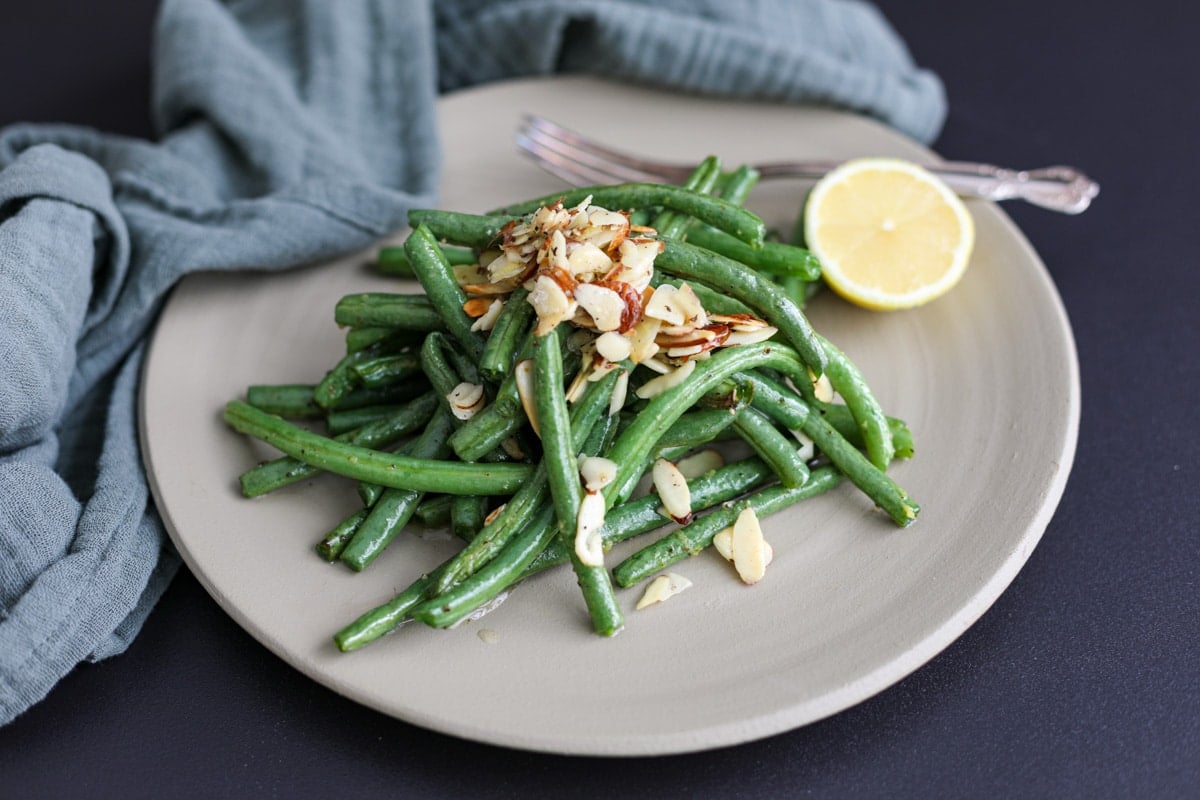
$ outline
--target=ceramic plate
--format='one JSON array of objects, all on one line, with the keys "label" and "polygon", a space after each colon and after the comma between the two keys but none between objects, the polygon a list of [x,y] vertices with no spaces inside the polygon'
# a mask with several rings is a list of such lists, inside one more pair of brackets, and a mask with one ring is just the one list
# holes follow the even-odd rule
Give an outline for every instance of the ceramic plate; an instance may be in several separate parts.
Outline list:
[{"label": "ceramic plate", "polygon": [[[329,639],[338,628],[390,596],[451,551],[453,544],[405,535],[361,575],[317,559],[311,545],[357,504],[350,482],[328,476],[252,501],[238,495],[237,474],[274,453],[224,427],[220,409],[252,383],[315,382],[340,355],[344,339],[331,320],[334,301],[349,291],[411,289],[370,274],[363,255],[285,274],[195,275],[179,285],[161,318],[145,368],[141,419],[145,460],[162,517],[189,567],[227,612],[272,651],[315,680],[363,704],[415,724],[467,738],[519,748],[574,754],[665,754],[741,743],[809,723],[859,702],[903,678],[953,641],[989,607],[1028,559],[1060,498],[1074,454],[1079,408],[1077,364],[1069,324],[1043,264],[1008,218],[993,205],[972,200],[978,243],[969,272],[952,293],[916,311],[884,314],[858,310],[830,295],[811,306],[813,325],[856,360],[889,413],[906,419],[916,435],[917,457],[894,467],[894,475],[924,507],[917,525],[897,530],[849,485],[765,520],[765,531],[777,554],[764,582],[747,588],[715,554],[704,553],[676,566],[695,586],[665,604],[634,612],[641,588],[620,592],[628,626],[611,641],[591,634],[569,568],[530,579],[490,616],[447,632],[411,626],[353,655],[339,654]],[[729,164],[757,160],[874,155],[932,158],[932,154],[880,125],[849,113],[718,100],[572,78],[508,83],[448,96],[438,106],[445,147],[441,206],[474,212],[563,187],[516,154],[510,139],[522,112],[535,112],[650,156],[694,160],[716,152]],[[750,205],[773,226],[789,231],[807,187],[798,181],[761,184]]]}]

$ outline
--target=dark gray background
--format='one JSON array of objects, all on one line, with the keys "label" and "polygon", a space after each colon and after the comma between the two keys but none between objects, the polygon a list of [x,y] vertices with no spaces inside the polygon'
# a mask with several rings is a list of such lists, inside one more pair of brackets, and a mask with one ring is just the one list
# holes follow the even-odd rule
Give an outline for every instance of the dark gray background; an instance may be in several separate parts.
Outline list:
[{"label": "dark gray background", "polygon": [[[76,669],[39,705],[0,731],[0,797],[125,796],[527,796],[540,790],[554,796],[739,797],[1179,797],[1200,795],[1200,629],[1196,399],[1200,392],[1200,281],[1197,148],[1200,144],[1196,6],[1182,3],[1100,4],[1038,0],[980,3],[943,0],[881,0],[881,8],[909,43],[917,61],[944,77],[951,114],[936,147],[944,156],[1031,167],[1063,160],[1086,169],[1104,185],[1094,209],[1075,219],[1012,204],[1006,207],[1050,267],[1074,326],[1082,370],[1083,414],[1076,464],[1059,509],[1028,565],[984,618],[928,665],[882,694],[832,718],[757,743],[694,755],[652,759],[608,760],[543,756],[468,743],[409,726],[346,701],[284,665],[226,617],[186,571],[180,574],[130,650],[117,659]],[[0,13],[0,121],[68,121],[134,135],[149,135],[147,108],[152,0],[94,4],[74,0],[4,1]]]}]

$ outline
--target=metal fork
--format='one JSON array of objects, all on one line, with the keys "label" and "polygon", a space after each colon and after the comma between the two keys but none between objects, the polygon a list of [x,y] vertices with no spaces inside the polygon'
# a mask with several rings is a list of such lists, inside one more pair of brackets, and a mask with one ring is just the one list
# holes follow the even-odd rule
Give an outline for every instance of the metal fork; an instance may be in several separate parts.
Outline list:
[{"label": "metal fork", "polygon": [[[545,170],[575,185],[584,185],[643,181],[681,183],[688,177],[694,165],[652,161],[610,148],[578,133],[538,116],[527,115],[515,136],[517,147],[531,157]],[[1069,214],[1083,213],[1099,191],[1099,185],[1077,169],[1066,166],[1054,166],[1030,170],[1011,170],[987,164],[967,162],[943,162],[924,165],[960,195],[995,200],[1020,199],[1041,207]],[[818,178],[835,168],[838,161],[797,161],[753,164],[763,178]]]}]

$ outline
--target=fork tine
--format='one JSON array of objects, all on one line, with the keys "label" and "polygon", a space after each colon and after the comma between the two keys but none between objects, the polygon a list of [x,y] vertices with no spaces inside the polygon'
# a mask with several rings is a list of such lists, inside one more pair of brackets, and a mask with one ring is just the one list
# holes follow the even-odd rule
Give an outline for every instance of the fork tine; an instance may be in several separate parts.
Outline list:
[{"label": "fork tine", "polygon": [[515,136],[518,146],[526,150],[554,160],[558,163],[568,162],[585,171],[604,176],[596,183],[619,183],[624,182],[654,180],[644,173],[632,171],[619,164],[614,164],[577,149],[571,144],[549,137],[535,129],[524,129]]},{"label": "fork tine", "polygon": [[531,137],[536,130],[542,140],[553,139],[570,146],[573,151],[588,155],[592,163],[606,163],[614,169],[628,169],[630,175],[641,175],[642,179],[676,181],[686,180],[696,164],[668,164],[649,160],[607,146],[540,116],[529,114],[526,119],[526,131]]},{"label": "fork tine", "polygon": [[565,156],[618,176],[624,181],[654,181],[681,182],[686,179],[693,169],[692,165],[672,165],[650,161],[605,146],[576,132],[538,116],[526,115],[522,131],[526,136]]},{"label": "fork tine", "polygon": [[539,167],[573,185],[578,186],[618,183],[622,181],[609,174],[591,168],[572,159],[547,149],[530,139],[519,131],[515,138],[515,143],[520,150],[533,159]]}]

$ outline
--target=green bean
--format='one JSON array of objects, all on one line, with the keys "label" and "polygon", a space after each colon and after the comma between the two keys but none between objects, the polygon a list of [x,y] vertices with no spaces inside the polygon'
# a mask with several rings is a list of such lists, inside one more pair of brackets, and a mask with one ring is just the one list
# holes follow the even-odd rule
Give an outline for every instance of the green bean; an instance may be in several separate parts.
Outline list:
[{"label": "green bean", "polygon": [[656,258],[655,267],[678,277],[699,282],[732,296],[756,311],[779,330],[813,372],[819,374],[824,370],[826,359],[825,351],[806,317],[784,293],[772,282],[726,257],[674,240],[664,240],[664,248]]},{"label": "green bean", "polygon": [[534,309],[527,301],[528,292],[522,287],[517,287],[508,298],[486,341],[479,363],[479,372],[484,379],[494,383],[499,383],[511,372],[525,335],[533,323]]},{"label": "green bean", "polygon": [[756,249],[723,232],[709,226],[693,225],[687,232],[687,242],[735,260],[751,268],[779,276],[796,277],[807,283],[821,278],[821,264],[810,251],[780,242],[765,242],[761,248]]},{"label": "green bean", "polygon": [[747,165],[741,165],[732,172],[722,175],[719,186],[719,196],[727,201],[736,205],[743,206],[753,188],[757,183],[761,174],[755,169]]},{"label": "green bean", "polygon": [[361,361],[351,366],[351,370],[356,374],[361,385],[367,388],[379,388],[400,383],[421,374],[421,362],[416,353],[402,353],[382,356]]},{"label": "green bean", "polygon": [[823,337],[818,337],[827,355],[828,361],[828,375],[830,382],[851,412],[861,431],[867,454],[873,464],[881,470],[886,470],[895,454],[890,429],[880,404],[871,391],[862,373],[844,353]]},{"label": "green bean", "polygon": [[405,407],[398,404],[385,404],[365,407],[343,411],[332,411],[326,414],[326,427],[329,434],[336,436],[356,430],[364,425],[390,418]]},{"label": "green bean", "polygon": [[[364,570],[394,539],[412,517],[424,494],[421,490],[387,488],[373,505],[370,512],[340,554],[340,560],[356,571]],[[446,408],[438,408],[422,434],[411,446],[409,457],[422,460],[445,459],[451,452],[446,440],[452,428],[452,416]]]},{"label": "green bean", "polygon": [[[711,194],[721,175],[719,158],[710,155],[696,167],[688,178],[682,185],[684,189],[704,194]],[[693,221],[688,215],[667,209],[660,212],[650,224],[657,232],[660,237],[681,238]]]},{"label": "green bean", "polygon": [[780,433],[774,426],[766,415],[754,407],[741,410],[734,422],[734,426],[745,440],[764,462],[768,463],[786,488],[795,488],[804,484],[809,476],[809,468],[799,456],[795,444]]},{"label": "green bean", "polygon": [[818,413],[814,413],[809,405],[770,377],[762,374],[748,373],[745,377],[755,388],[755,406],[788,428],[802,430],[830,460],[843,473],[899,526],[907,526],[916,518],[919,507],[895,481],[871,462],[852,444],[843,437]]},{"label": "green bean", "polygon": [[357,389],[362,388],[361,378],[355,370],[358,365],[395,352],[395,345],[389,337],[365,348],[345,355],[325,375],[313,390],[313,398],[317,405],[326,410],[339,407],[347,396]]},{"label": "green bean", "polygon": [[469,578],[457,584],[447,591],[427,599],[409,610],[411,617],[433,627],[443,628],[452,626],[469,615],[481,606],[497,597],[514,583],[533,560],[558,534],[559,528],[555,521],[553,507],[545,504],[529,524],[493,558]]},{"label": "green bean", "polygon": [[[547,477],[561,539],[573,542],[582,495],[578,470],[577,450],[573,443],[568,407],[565,397],[560,326],[539,337],[535,337],[534,354],[535,398]],[[615,598],[608,572],[602,565],[585,565],[572,546],[569,555],[595,631],[607,636],[615,635],[623,626],[623,615]]]},{"label": "green bean", "polygon": [[681,212],[729,233],[753,246],[761,246],[765,235],[765,225],[759,217],[727,201],[671,185],[639,183],[583,187],[545,196],[499,209],[495,213],[501,215],[519,216],[530,213],[541,207],[560,201],[566,206],[575,206],[590,195],[593,204],[612,209],[634,209],[662,206]]},{"label": "green bean", "polygon": [[450,353],[453,349],[451,342],[445,335],[438,333],[430,333],[426,338],[420,353],[420,362],[421,368],[433,386],[438,395],[444,398],[454,390],[463,379],[450,358]]},{"label": "green bean", "polygon": [[[380,273],[413,279],[417,279],[409,259],[402,246],[381,247],[377,256],[376,267]],[[442,246],[443,255],[451,266],[469,265],[477,262],[477,257],[472,250],[463,248]]]},{"label": "green bean", "polygon": [[[860,448],[864,447],[861,432],[850,411],[846,406],[838,404],[822,404],[818,409],[827,422],[854,446]],[[912,433],[904,421],[889,415],[886,419],[893,440],[896,459],[910,459],[914,453],[914,441]]]},{"label": "green bean", "polygon": [[453,501],[456,495],[432,495],[427,494],[415,511],[415,517],[424,525],[428,527],[444,527],[451,525]]},{"label": "green bean", "polygon": [[451,505],[451,526],[453,535],[470,542],[483,527],[485,518],[487,514],[487,499],[482,497],[458,495],[453,497]]},{"label": "green bean", "polygon": [[515,215],[476,215],[450,211],[426,209],[413,209],[408,214],[409,225],[414,229],[425,225],[436,239],[477,249],[486,249],[498,240],[504,227],[512,222]]},{"label": "green bean", "polygon": [[[724,466],[688,482],[693,510],[698,512],[733,499],[773,477],[772,469],[758,457],[752,457]],[[672,523],[661,511],[661,502],[656,494],[649,494],[616,506],[607,512],[601,535],[605,550],[616,544]],[[563,542],[555,540],[527,567],[526,576],[566,561],[568,557],[567,547]]]},{"label": "green bean", "polygon": [[[502,509],[485,528],[481,536],[476,537],[453,557],[439,578],[436,587],[438,593],[447,591],[455,584],[467,578],[498,553],[530,522],[549,497],[549,481],[546,462],[542,461],[531,477],[504,505]],[[602,380],[591,384],[580,399],[570,410],[569,426],[572,434],[572,452],[576,452],[583,446],[585,438],[606,408],[616,377],[614,373]]]},{"label": "green bean", "polygon": [[[426,393],[400,409],[390,416],[352,431],[337,436],[335,440],[362,447],[376,449],[390,445],[425,425],[437,407],[438,399],[433,393]],[[243,494],[250,499],[319,474],[322,470],[290,456],[283,456],[246,471],[239,478]]]},{"label": "green bean", "polygon": [[743,509],[752,508],[760,518],[782,510],[795,503],[827,491],[837,485],[843,476],[833,467],[823,467],[813,471],[805,485],[794,488],[775,486],[760,490],[740,501],[717,510],[667,534],[662,538],[631,555],[614,568],[613,575],[618,586],[628,587],[656,572],[704,550],[719,531],[732,525]]},{"label": "green bean", "polygon": [[618,464],[618,476],[604,491],[610,507],[626,499],[638,482],[645,461],[657,439],[656,432],[666,429],[702,396],[733,374],[759,366],[773,367],[792,374],[803,374],[803,368],[796,353],[785,345],[766,342],[721,349],[707,360],[698,361],[689,379],[653,397],[631,425],[619,436],[608,457]]},{"label": "green bean", "polygon": [[376,483],[388,487],[454,494],[505,495],[513,494],[531,474],[532,468],[526,465],[507,463],[486,464],[456,463],[397,456],[351,445],[312,433],[271,415],[266,414],[240,401],[232,401],[225,406],[224,419],[234,430],[261,440],[289,455],[325,470],[358,480]]},{"label": "green bean", "polygon": [[463,310],[466,297],[429,228],[419,224],[412,232],[404,246],[431,305],[441,317],[446,329],[476,364],[483,350],[483,336],[472,329],[473,321]]},{"label": "green bean", "polygon": [[286,385],[253,385],[248,387],[246,393],[247,403],[266,412],[293,419],[314,418],[322,416],[323,410],[313,399],[314,385],[288,384]]},{"label": "green bean", "polygon": [[[739,406],[734,409],[706,409],[684,413],[662,433],[655,445],[655,449],[682,447],[690,448],[706,444],[719,438],[734,422],[743,407]],[[623,427],[633,423],[630,419]]]},{"label": "green bean", "polygon": [[376,292],[345,295],[335,305],[335,322],[340,326],[357,328],[366,327],[386,327],[391,329],[424,332],[445,329],[445,324],[426,296]]},{"label": "green bean", "polygon": [[363,388],[354,389],[338,398],[327,410],[327,417],[329,412],[349,411],[369,406],[407,402],[429,389],[425,380],[415,380],[375,389]]},{"label": "green bean", "polygon": [[404,346],[414,346],[419,345],[426,331],[418,331],[405,330],[387,326],[364,326],[349,328],[346,333],[346,352],[350,353],[360,350],[385,339],[390,339]]},{"label": "green bean", "polygon": [[354,535],[368,515],[369,509],[364,508],[358,510],[337,524],[315,547],[317,553],[324,559],[332,563],[337,560],[345,546]]},{"label": "green bean", "polygon": [[410,619],[410,611],[415,607],[427,599],[429,588],[437,577],[437,570],[427,575],[423,575],[389,601],[365,613],[336,633],[332,639],[341,652],[352,652],[395,630],[400,624]]}]

